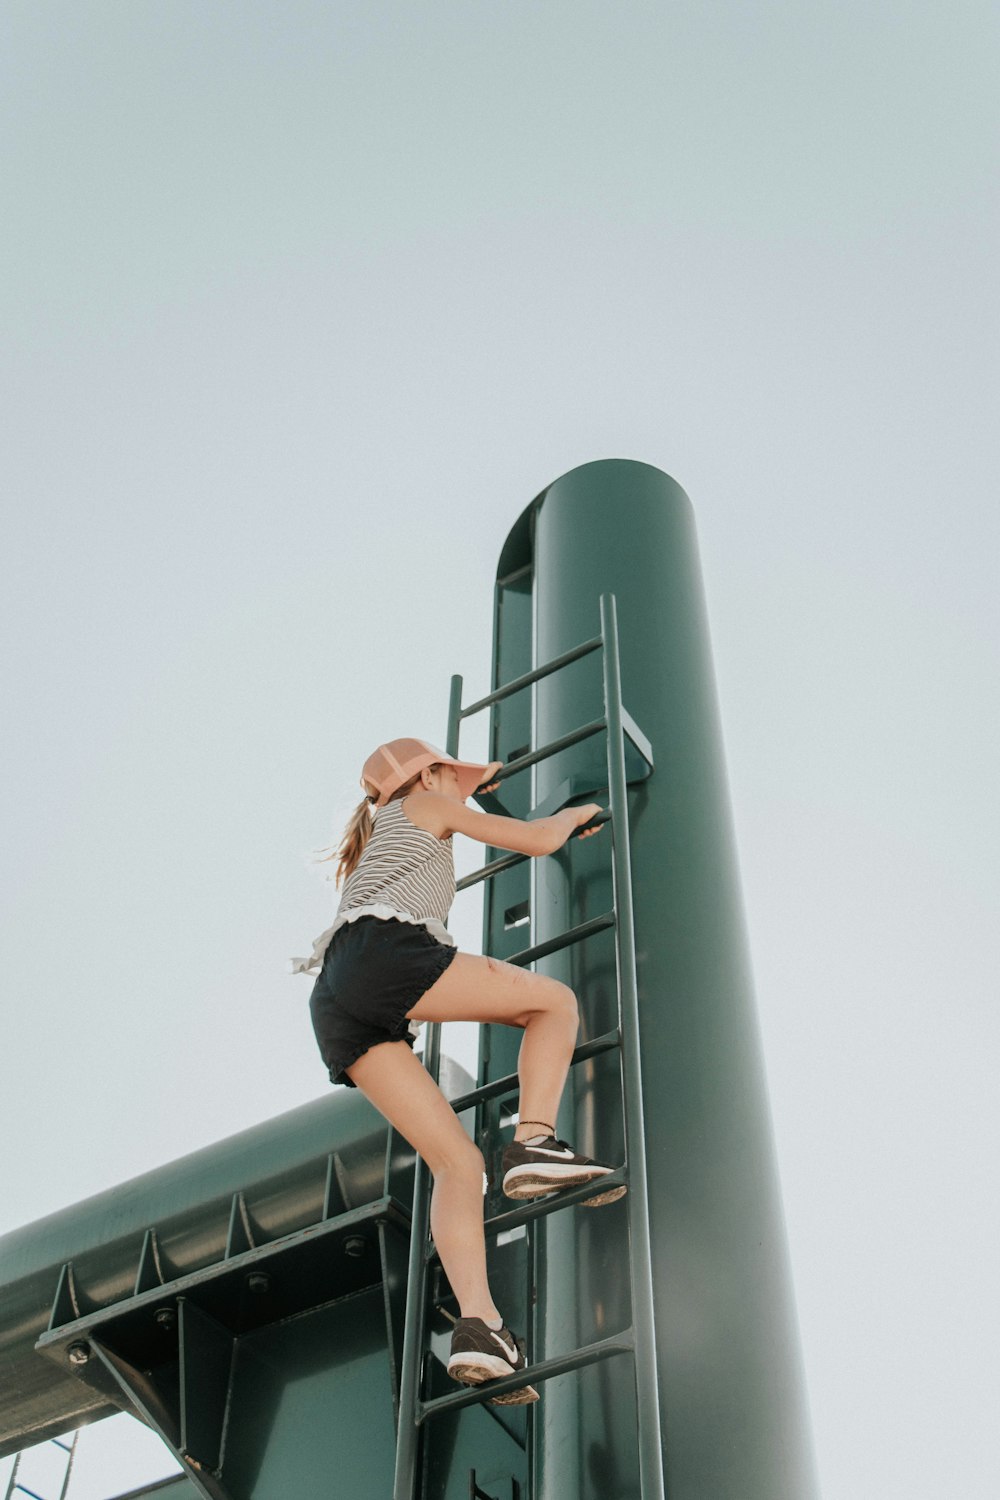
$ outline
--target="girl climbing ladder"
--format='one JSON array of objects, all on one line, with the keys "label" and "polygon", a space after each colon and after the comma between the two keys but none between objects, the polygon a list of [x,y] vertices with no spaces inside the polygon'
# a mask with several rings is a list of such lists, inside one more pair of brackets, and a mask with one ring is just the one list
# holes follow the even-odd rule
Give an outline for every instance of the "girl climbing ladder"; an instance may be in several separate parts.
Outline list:
[{"label": "girl climbing ladder", "polygon": [[[489,1290],[483,1222],[483,1156],[412,1049],[421,1022],[470,1021],[517,1026],[524,1031],[518,1059],[519,1114],[513,1140],[502,1151],[502,1189],[511,1199],[529,1199],[601,1177],[614,1169],[580,1154],[555,1135],[555,1122],[579,1026],[576,997],[568,985],[493,958],[459,952],[444,924],[456,891],[452,837],[456,831],[492,847],[538,857],[558,850],[574,835],[587,838],[603,826],[576,832],[602,809],[593,803],[530,822],[473,809],[465,801],[476,789],[493,790],[500,763],[462,763],[421,739],[401,738],[379,746],[365,762],[360,782],[366,794],[350,819],[338,849],[336,884],[345,881],[334,923],[316,940],[310,959],[293,961],[294,972],[319,972],[309,1001],[313,1027],[331,1082],[359,1088],[424,1159],[434,1179],[430,1230],[461,1313],[453,1331],[448,1371],[460,1383],[478,1384],[525,1368],[525,1343],[508,1330]],[[493,1398],[498,1404],[525,1404],[539,1398],[528,1385]],[[627,1191],[621,1184],[587,1200],[588,1207],[614,1200]]]}]

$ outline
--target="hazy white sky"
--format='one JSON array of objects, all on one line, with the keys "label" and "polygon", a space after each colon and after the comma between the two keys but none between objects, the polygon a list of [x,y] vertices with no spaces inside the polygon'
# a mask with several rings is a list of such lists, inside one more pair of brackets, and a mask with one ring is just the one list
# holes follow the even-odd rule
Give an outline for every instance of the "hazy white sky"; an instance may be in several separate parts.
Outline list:
[{"label": "hazy white sky", "polygon": [[[72,7],[23,0],[0,16],[4,428],[2,964],[5,1016],[1,1232],[313,1097],[328,1087],[305,1015],[310,981],[283,971],[329,921],[336,895],[305,863],[345,822],[368,750],[397,733],[443,741],[451,672],[476,696],[489,689],[492,579],[507,529],[541,487],[580,462],[628,456],[665,468],[692,496],[698,525],[816,1447],[826,1500],[995,1500],[997,1352],[997,728],[997,16],[983,3],[592,3],[93,3]],[[99,1500],[171,1465],[128,1458],[127,1418],[85,1432],[74,1500]],[[461,947],[479,950],[479,903],[460,897],[449,923]],[[445,1045],[471,1058],[467,1030]]]}]

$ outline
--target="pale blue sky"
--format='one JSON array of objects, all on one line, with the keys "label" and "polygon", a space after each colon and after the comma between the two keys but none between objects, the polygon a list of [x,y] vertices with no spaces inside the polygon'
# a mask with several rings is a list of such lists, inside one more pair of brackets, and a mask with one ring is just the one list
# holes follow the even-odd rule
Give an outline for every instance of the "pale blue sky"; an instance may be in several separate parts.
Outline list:
[{"label": "pale blue sky", "polygon": [[[335,896],[305,865],[354,804],[361,761],[380,739],[411,732],[442,742],[451,672],[476,696],[489,688],[492,576],[509,525],[545,483],[590,458],[633,457],[663,468],[688,490],[697,516],[806,1370],[825,1500],[994,1500],[1000,1479],[993,1429],[1000,1325],[996,1301],[997,745],[997,22],[986,3],[529,4],[147,3],[58,6],[31,0],[0,16],[4,439],[2,966],[7,1027],[0,1126],[6,1148],[0,1232],[311,1098],[327,1087],[304,1012],[310,984],[283,969],[328,922]],[[138,1481],[119,1421],[85,1433],[75,1500],[100,1500]],[[479,948],[478,906],[456,902],[450,925],[462,947]]]}]

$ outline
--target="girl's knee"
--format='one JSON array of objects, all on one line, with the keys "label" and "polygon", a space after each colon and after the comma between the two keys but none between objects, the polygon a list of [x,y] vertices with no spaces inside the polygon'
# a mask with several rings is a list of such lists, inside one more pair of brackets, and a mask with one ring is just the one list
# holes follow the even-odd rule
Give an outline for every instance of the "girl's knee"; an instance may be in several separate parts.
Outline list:
[{"label": "girl's knee", "polygon": [[579,1014],[576,995],[572,988],[562,982],[547,976],[534,976],[539,981],[530,990],[521,1024],[526,1024],[532,1015],[542,1015],[557,1016],[578,1026],[579,1022]]},{"label": "girl's knee", "polygon": [[479,1148],[462,1132],[460,1136],[457,1135],[435,1154],[433,1161],[428,1161],[428,1165],[435,1179],[446,1172],[461,1177],[466,1177],[479,1183],[485,1170],[485,1163],[483,1155]]},{"label": "girl's knee", "polygon": [[559,981],[553,981],[553,996],[551,1004],[551,1009],[563,1016],[568,1021],[579,1025],[579,1010],[576,994],[571,987]]}]

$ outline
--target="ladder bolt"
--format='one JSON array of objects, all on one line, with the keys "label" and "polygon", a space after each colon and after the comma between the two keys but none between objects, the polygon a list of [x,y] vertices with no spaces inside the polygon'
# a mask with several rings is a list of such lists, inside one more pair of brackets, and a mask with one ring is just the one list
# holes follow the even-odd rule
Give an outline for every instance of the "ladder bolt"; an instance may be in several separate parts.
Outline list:
[{"label": "ladder bolt", "polygon": [[246,1277],[246,1287],[251,1293],[259,1295],[267,1293],[271,1287],[271,1277],[264,1272],[253,1272]]},{"label": "ladder bolt", "polygon": [[358,1236],[351,1236],[344,1243],[344,1253],[351,1258],[360,1258],[365,1254],[367,1247],[367,1242],[364,1237]]},{"label": "ladder bolt", "polygon": [[89,1345],[85,1342],[77,1342],[69,1346],[67,1353],[67,1357],[70,1364],[77,1367],[85,1365],[89,1362],[91,1355]]},{"label": "ladder bolt", "polygon": [[156,1323],[159,1327],[168,1332],[172,1330],[176,1324],[177,1319],[176,1310],[172,1307],[163,1307],[155,1311],[154,1318]]}]

